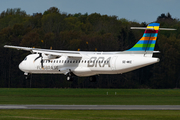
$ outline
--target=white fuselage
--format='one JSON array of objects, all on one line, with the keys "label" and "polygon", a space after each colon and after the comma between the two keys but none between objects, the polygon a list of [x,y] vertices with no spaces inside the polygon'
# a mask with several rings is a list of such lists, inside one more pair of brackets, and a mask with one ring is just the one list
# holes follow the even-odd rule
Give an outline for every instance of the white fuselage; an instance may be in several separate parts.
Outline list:
[{"label": "white fuselage", "polygon": [[34,63],[35,58],[37,58],[39,54],[31,54],[26,57],[19,65],[20,70],[21,70],[26,73],[31,73],[40,74],[44,73],[45,74],[65,74],[69,72],[70,71],[74,73],[75,75],[80,76],[91,76],[101,74],[120,74],[134,70],[160,61],[159,60],[158,58],[145,57],[141,55],[121,54],[105,54],[91,53],[89,54],[83,54],[81,58],[71,58],[63,56],[56,59],[44,60],[43,65],[43,69],[41,66],[41,58],[37,59]]}]

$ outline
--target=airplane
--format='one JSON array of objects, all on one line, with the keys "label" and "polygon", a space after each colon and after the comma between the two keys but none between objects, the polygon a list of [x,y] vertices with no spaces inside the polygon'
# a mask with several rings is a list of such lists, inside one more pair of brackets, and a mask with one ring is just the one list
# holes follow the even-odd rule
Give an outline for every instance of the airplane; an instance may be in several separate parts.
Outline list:
[{"label": "airplane", "polygon": [[121,74],[147,66],[156,63],[161,59],[153,57],[153,53],[159,53],[159,51],[154,51],[155,46],[159,30],[175,30],[177,29],[165,28],[159,28],[160,24],[158,23],[151,23],[146,27],[131,27],[131,29],[144,29],[145,31],[142,37],[133,47],[128,50],[124,51],[107,52],[85,51],[73,51],[57,50],[45,49],[25,47],[6,45],[3,47],[8,48],[13,48],[19,50],[24,50],[33,53],[27,56],[26,56],[24,60],[19,64],[19,69],[24,72],[25,78],[28,79],[31,74],[63,74],[67,76],[67,81],[72,81],[74,76],[83,77],[90,77],[90,81],[92,82],[96,81],[96,75],[105,74]]}]

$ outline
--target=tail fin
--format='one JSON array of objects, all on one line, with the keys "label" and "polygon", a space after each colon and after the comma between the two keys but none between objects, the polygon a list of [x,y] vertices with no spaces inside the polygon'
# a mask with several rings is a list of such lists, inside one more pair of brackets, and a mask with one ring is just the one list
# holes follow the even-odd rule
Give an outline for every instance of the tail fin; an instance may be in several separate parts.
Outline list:
[{"label": "tail fin", "polygon": [[144,56],[147,56],[152,57],[152,56],[156,42],[157,37],[159,29],[160,24],[158,23],[152,23],[148,25],[146,29],[145,27],[145,31],[142,38],[130,49],[126,51],[131,51],[131,53],[138,54],[144,54]]}]

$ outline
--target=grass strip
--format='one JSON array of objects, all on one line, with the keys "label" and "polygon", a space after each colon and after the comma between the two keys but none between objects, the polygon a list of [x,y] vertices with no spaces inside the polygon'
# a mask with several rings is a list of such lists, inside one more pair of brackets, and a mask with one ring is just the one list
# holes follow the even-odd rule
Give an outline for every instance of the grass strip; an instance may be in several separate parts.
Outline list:
[{"label": "grass strip", "polygon": [[179,111],[172,111],[160,110],[162,111],[156,110],[150,110],[152,111],[147,110],[143,111],[129,110],[123,110],[125,111],[117,110],[0,110],[0,119],[7,120],[19,119],[23,120],[26,119],[30,120],[39,119],[37,120],[43,119],[47,120],[48,119],[55,120],[59,119],[57,120],[92,120],[96,119],[101,120],[179,120],[180,116]]},{"label": "grass strip", "polygon": [[73,105],[180,105],[180,90],[178,89],[52,89],[30,88],[26,89],[22,88],[1,88],[0,91],[0,104],[52,104]]}]

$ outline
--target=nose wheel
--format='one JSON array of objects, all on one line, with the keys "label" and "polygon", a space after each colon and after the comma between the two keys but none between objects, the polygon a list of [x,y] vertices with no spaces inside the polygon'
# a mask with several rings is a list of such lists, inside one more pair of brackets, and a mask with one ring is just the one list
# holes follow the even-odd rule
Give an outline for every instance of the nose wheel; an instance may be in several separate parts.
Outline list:
[{"label": "nose wheel", "polygon": [[28,80],[30,79],[31,75],[32,74],[26,73],[24,73],[25,79]]}]

